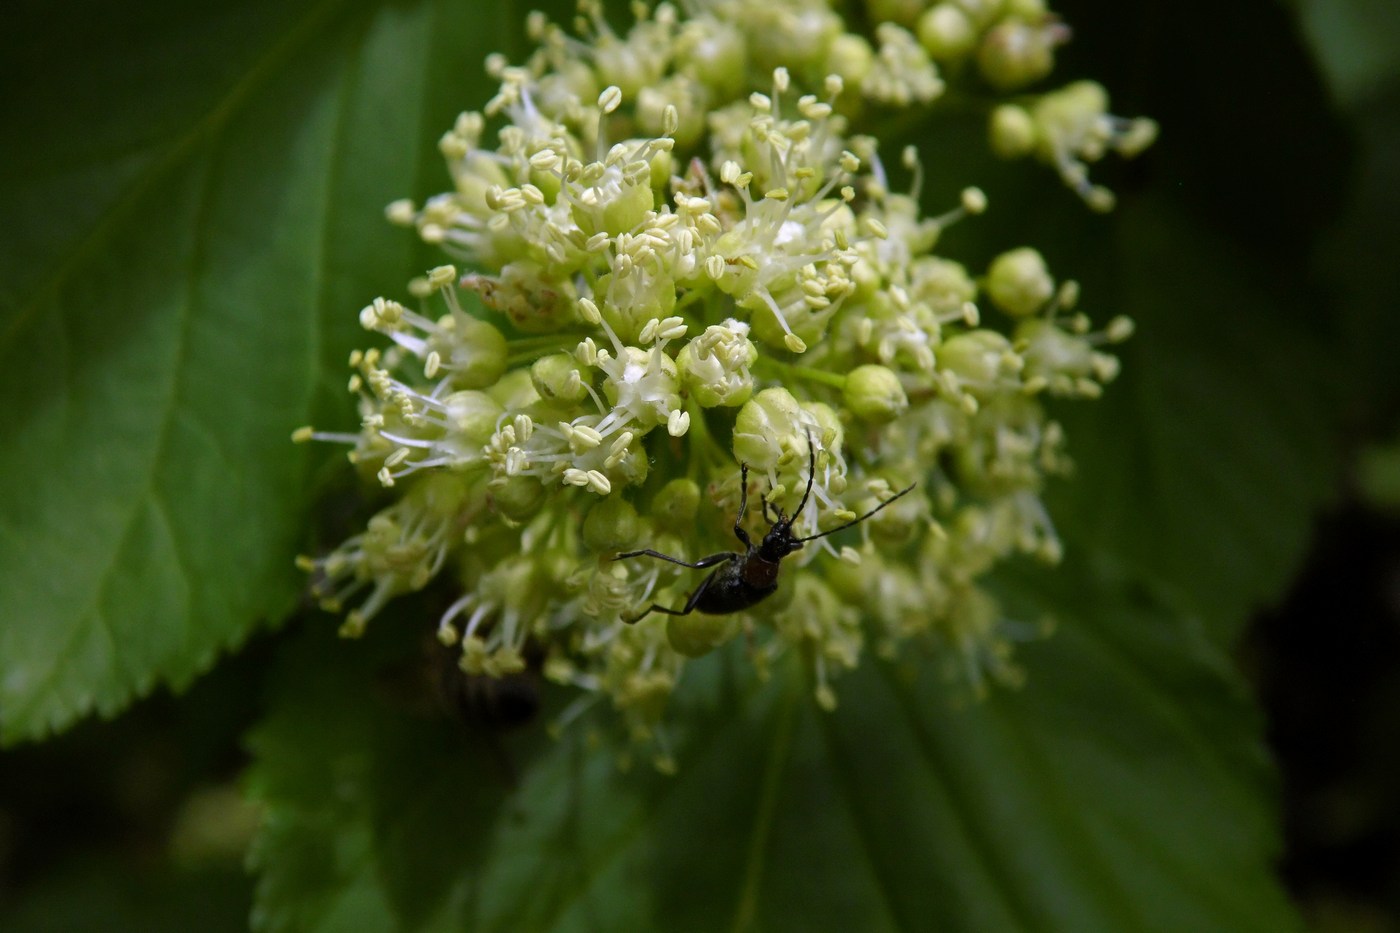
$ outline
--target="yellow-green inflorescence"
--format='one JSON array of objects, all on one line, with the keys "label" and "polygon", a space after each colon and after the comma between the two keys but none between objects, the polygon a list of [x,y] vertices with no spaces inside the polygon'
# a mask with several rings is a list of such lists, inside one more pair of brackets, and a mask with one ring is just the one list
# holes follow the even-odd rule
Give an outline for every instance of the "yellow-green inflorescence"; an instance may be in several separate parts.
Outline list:
[{"label": "yellow-green inflorescence", "polygon": [[[1109,207],[1111,195],[1088,182],[1086,166],[1112,149],[1129,156],[1151,142],[1153,124],[1108,116],[1103,88],[1085,81],[1034,94],[1024,90],[1047,76],[1068,30],[1036,0],[869,0],[870,35],[859,34],[822,1],[717,2],[635,9],[632,28],[619,34],[588,4],[572,34],[534,15],[528,25],[540,48],[523,66],[487,61],[501,88],[481,112],[464,113],[440,141],[454,186],[421,205],[396,201],[387,213],[453,259],[411,283],[404,302],[379,297],[359,313],[362,325],[388,339],[351,357],[363,428],[351,436],[301,429],[296,438],[346,441],[359,468],[392,491],[393,502],[329,556],[303,561],[326,608],[346,612],[342,633],[357,636],[390,599],[444,578],[459,596],[436,625],[469,674],[507,675],[542,657],[545,677],[583,690],[576,709],[604,699],[664,764],[663,710],[687,663],[742,635],[761,671],[783,652],[801,657],[821,706],[834,706],[833,675],[856,665],[867,645],[887,656],[913,638],[931,645],[974,690],[1016,676],[1009,645],[1027,633],[1003,616],[977,580],[1016,552],[1055,562],[1061,546],[1039,495],[1047,477],[1068,469],[1062,430],[1043,410],[1044,395],[1095,399],[1119,365],[1106,348],[1132,331],[1125,317],[1096,332],[1076,309],[1076,284],[1056,281],[1034,248],[1010,249],[979,275],[935,251],[943,228],[988,206],[975,187],[940,217],[920,213],[918,154],[899,153],[916,190],[891,191],[875,139],[850,133],[863,118],[900,108],[935,108],[949,83],[1018,95],[988,107],[992,150],[1005,157],[1034,156],[1050,164],[1093,208]],[[913,483],[916,489],[851,530],[812,542],[786,560],[779,592],[739,614],[635,617],[653,603],[680,608],[707,572],[618,552],[648,548],[689,560],[734,549],[741,462],[749,467],[749,498],[794,511],[816,457],[809,502],[793,531],[807,537],[854,519]],[[768,527],[761,508],[750,508],[745,524],[756,541]]]}]

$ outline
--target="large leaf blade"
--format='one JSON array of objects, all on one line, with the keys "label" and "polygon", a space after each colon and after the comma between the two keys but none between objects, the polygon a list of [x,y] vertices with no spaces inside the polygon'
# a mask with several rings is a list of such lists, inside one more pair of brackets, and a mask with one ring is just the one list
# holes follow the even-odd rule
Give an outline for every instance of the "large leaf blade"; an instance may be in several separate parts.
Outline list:
[{"label": "large leaf blade", "polygon": [[[238,33],[218,44],[223,12],[150,19],[141,45],[124,47],[125,29],[104,37],[101,15],[79,37],[92,46],[83,72],[97,102],[131,118],[102,123],[87,148],[60,126],[15,156],[17,247],[0,256],[12,288],[0,306],[0,387],[29,403],[13,408],[0,449],[0,554],[14,581],[0,592],[0,735],[7,741],[43,735],[94,709],[108,715],[161,680],[181,686],[262,620],[285,613],[301,584],[289,561],[304,536],[307,454],[288,443],[289,431],[324,411],[341,424],[353,413],[328,397],[355,333],[354,304],[399,283],[411,246],[387,229],[367,236],[363,219],[411,188],[421,162],[425,67],[412,53],[427,44],[435,13],[430,3],[404,8],[327,2],[286,11],[252,10]],[[177,81],[189,49],[221,58]],[[79,204],[76,221],[58,208]]]}]

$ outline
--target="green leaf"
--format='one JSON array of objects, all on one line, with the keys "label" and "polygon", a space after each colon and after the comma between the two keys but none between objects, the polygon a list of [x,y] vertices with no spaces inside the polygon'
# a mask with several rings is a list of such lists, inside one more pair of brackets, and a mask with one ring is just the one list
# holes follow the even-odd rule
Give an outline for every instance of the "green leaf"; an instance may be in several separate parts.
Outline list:
[{"label": "green leaf", "polygon": [[400,289],[410,268],[411,237],[377,222],[385,202],[442,184],[420,172],[435,159],[431,140],[474,87],[459,76],[476,76],[502,16],[443,2],[384,4],[358,0],[306,3],[143,4],[138,10],[76,0],[60,6],[34,3],[9,10],[0,56],[11,76],[26,75],[26,93],[2,96],[5,125],[25,128],[25,144],[0,151],[0,212],[7,224],[0,265],[0,388],[12,401],[0,432],[0,559],[7,573],[0,595],[0,740],[40,737],[93,710],[109,715],[160,681],[182,687],[258,624],[286,613],[303,582],[290,563],[304,535],[310,455],[288,440],[301,423],[344,425],[354,416],[342,393],[344,360],[357,331],[354,310],[375,295]]},{"label": "green leaf", "polygon": [[1133,205],[1116,220],[1111,252],[1097,263],[1066,264],[1076,273],[1087,270],[1089,311],[1102,318],[1102,304],[1130,313],[1139,327],[1132,340],[1119,349],[1124,371],[1099,404],[1059,406],[1078,468],[1072,480],[1052,485],[1051,508],[1074,546],[1092,549],[1118,573],[1156,585],[1186,613],[1204,619],[1213,635],[1230,644],[1248,614],[1279,589],[1304,551],[1313,515],[1330,490],[1335,473],[1333,441],[1340,412],[1324,379],[1334,351],[1291,322],[1287,306],[1299,300],[1265,279],[1249,255],[1186,220],[1167,202],[1156,198]]},{"label": "green leaf", "polygon": [[1400,7],[1388,0],[1295,0],[1294,4],[1304,30],[1337,101],[1350,108],[1371,96],[1385,83],[1396,78],[1395,41],[1400,38]]},{"label": "green leaf", "polygon": [[269,930],[340,930],[353,904],[372,908],[357,929],[575,930],[579,929],[770,930],[850,929],[1287,931],[1300,926],[1271,873],[1276,844],[1266,759],[1257,741],[1258,722],[1225,658],[1204,639],[1139,596],[1120,594],[1084,603],[1085,580],[1074,570],[1009,588],[1011,613],[1061,609],[1056,637],[1022,648],[1029,676],[1024,690],[994,692],[987,703],[959,708],[920,663],[891,668],[872,659],[839,682],[840,705],[834,716],[819,712],[790,665],[767,684],[755,683],[739,650],[689,667],[672,721],[679,774],[668,778],[643,767],[621,772],[577,725],[555,744],[519,739],[503,747],[525,776],[509,789],[488,743],[410,714],[366,686],[382,683],[390,637],[373,632],[369,644],[336,647],[325,633],[308,636],[283,659],[271,717],[254,733],[252,788],[270,814],[256,853],[262,873],[256,917]]}]

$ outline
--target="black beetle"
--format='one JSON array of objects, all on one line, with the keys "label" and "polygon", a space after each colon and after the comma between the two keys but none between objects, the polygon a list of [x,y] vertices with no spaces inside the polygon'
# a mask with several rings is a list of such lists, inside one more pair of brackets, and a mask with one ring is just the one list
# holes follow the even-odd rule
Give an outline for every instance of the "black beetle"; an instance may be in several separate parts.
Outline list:
[{"label": "black beetle", "polygon": [[[747,464],[741,464],[741,499],[733,531],[746,550],[742,553],[724,552],[711,555],[692,563],[648,548],[620,554],[614,560],[643,556],[650,556],[693,569],[702,569],[719,565],[690,596],[683,609],[675,610],[655,603],[637,617],[623,621],[632,625],[653,611],[681,617],[695,611],[712,615],[722,615],[747,609],[776,592],[780,561],[807,542],[839,532],[869,518],[912,490],[916,484],[912,484],[881,503],[867,513],[828,531],[802,538],[793,537],[792,526],[808,502],[815,474],[816,455],[809,438],[809,475],[802,499],[791,518],[763,497],[764,517],[771,523],[760,545],[755,546],[742,526],[747,502]],[[777,517],[769,517],[770,507]]]}]

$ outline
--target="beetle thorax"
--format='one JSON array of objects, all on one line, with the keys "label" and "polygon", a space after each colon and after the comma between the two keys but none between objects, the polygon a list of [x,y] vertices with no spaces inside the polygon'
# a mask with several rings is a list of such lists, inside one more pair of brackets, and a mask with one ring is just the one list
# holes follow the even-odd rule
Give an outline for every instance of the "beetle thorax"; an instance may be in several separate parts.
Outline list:
[{"label": "beetle thorax", "polygon": [[781,519],[768,530],[756,552],[766,561],[777,562],[794,551],[802,548],[802,543],[793,536],[789,522]]}]

